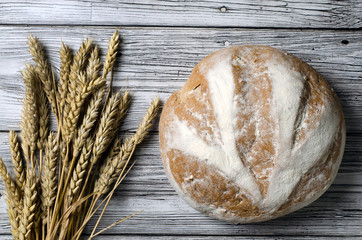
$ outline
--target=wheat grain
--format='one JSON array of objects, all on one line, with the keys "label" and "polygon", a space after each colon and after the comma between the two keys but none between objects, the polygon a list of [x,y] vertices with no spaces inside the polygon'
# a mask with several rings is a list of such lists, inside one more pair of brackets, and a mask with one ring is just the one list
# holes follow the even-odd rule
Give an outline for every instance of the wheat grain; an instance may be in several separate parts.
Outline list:
[{"label": "wheat grain", "polygon": [[101,165],[99,173],[99,177],[95,183],[95,192],[100,192],[98,193],[103,194],[109,190],[109,187],[113,181],[111,177],[115,170],[117,166],[118,162],[118,156],[121,149],[122,143],[122,142],[121,138],[117,138],[114,143],[112,147],[103,164]]},{"label": "wheat grain", "polygon": [[[114,142],[111,148],[111,149],[105,159],[105,163],[107,163],[113,159],[113,158],[117,157],[121,149],[122,143],[122,138],[118,137],[114,140]],[[102,168],[104,167],[104,163],[101,167],[100,172],[102,172]]]},{"label": "wheat grain", "polygon": [[27,65],[25,70],[22,73],[25,85],[25,96],[23,102],[22,119],[20,127],[21,131],[20,135],[22,140],[22,145],[25,158],[29,162],[32,154],[33,156],[36,149],[37,140],[38,136],[38,124],[37,120],[38,116],[37,107],[37,103],[36,88],[35,90],[36,85],[35,81],[36,75],[35,70],[33,66]]},{"label": "wheat grain", "polygon": [[152,101],[151,104],[143,118],[142,122],[139,126],[135,134],[131,137],[127,138],[125,142],[122,146],[117,156],[109,160],[103,168],[101,167],[100,173],[98,178],[95,184],[94,191],[100,195],[104,194],[109,190],[110,186],[118,177],[128,160],[134,148],[143,141],[144,137],[148,132],[148,130],[151,126],[152,121],[156,116],[159,109],[159,99],[158,97]]},{"label": "wheat grain", "polygon": [[[74,101],[70,104],[70,110],[66,119],[67,129],[69,130],[68,133],[68,141],[72,138],[75,132],[80,114],[82,109],[83,104],[86,98],[93,92],[97,89],[104,84],[104,80],[100,77],[96,79],[86,83],[82,88],[81,92],[78,92],[78,93],[75,97]],[[84,74],[80,74],[80,78],[84,80],[85,80],[86,76]]]},{"label": "wheat grain", "polygon": [[21,222],[19,230],[19,238],[22,239],[29,239],[31,235],[30,235],[32,227],[34,223],[34,219],[37,202],[36,178],[36,174],[34,169],[29,169],[28,173],[27,171],[27,175],[26,182],[24,192],[24,200],[23,210],[21,218]]},{"label": "wheat grain", "polygon": [[6,188],[5,192],[6,196],[7,212],[9,217],[9,221],[11,226],[11,232],[15,240],[19,239],[19,231],[18,233],[19,227],[19,214],[16,209],[18,208],[14,202],[14,200],[12,194]]},{"label": "wheat grain", "polygon": [[70,71],[68,87],[68,92],[66,96],[66,100],[63,115],[63,121],[62,130],[63,138],[68,143],[73,136],[75,127],[74,123],[78,120],[80,109],[78,110],[81,104],[76,98],[79,93],[84,87],[86,83],[86,77],[83,71],[84,66],[87,61],[87,58],[91,48],[92,42],[91,40],[86,39],[82,44],[74,58],[70,68]]},{"label": "wheat grain", "polygon": [[111,38],[109,42],[107,54],[104,64],[102,77],[105,78],[106,78],[109,72],[112,71],[116,57],[117,53],[117,50],[119,46],[120,41],[119,40],[119,34],[117,30],[116,30]]},{"label": "wheat grain", "polygon": [[130,92],[126,91],[121,95],[120,100],[120,102],[118,106],[118,112],[117,117],[115,123],[116,124],[115,128],[119,128],[121,120],[124,117],[128,110],[130,105],[130,100],[129,93]]},{"label": "wheat grain", "polygon": [[47,98],[45,93],[42,88],[42,84],[39,78],[37,76],[35,79],[35,88],[37,99],[37,104],[38,122],[39,126],[38,137],[37,146],[39,150],[42,150],[46,144],[49,130],[49,107]]},{"label": "wheat grain", "polygon": [[72,178],[71,178],[68,190],[68,201],[71,202],[72,200],[79,192],[82,181],[88,165],[91,154],[91,152],[93,145],[90,139],[88,139],[83,148],[80,156],[76,166],[75,167],[73,171]]},{"label": "wheat grain", "polygon": [[[87,61],[91,48],[92,44],[92,40],[88,39],[86,39],[82,44],[77,53],[74,57],[72,65],[71,64],[69,79],[70,77],[70,82],[76,85],[76,83],[78,79],[78,75],[82,72],[85,65]],[[68,88],[69,92],[73,91],[75,89],[73,84],[72,86],[68,86],[71,88]]]},{"label": "wheat grain", "polygon": [[56,97],[56,92],[55,80],[52,72],[47,60],[46,59],[45,54],[43,48],[38,39],[30,35],[28,39],[29,50],[31,54],[33,57],[33,59],[36,64],[36,70],[40,78],[43,85],[43,88],[49,101],[51,105],[52,110],[55,116],[58,116],[57,102]]},{"label": "wheat grain", "polygon": [[77,130],[77,132],[73,145],[73,158],[76,158],[84,145],[84,144],[86,140],[89,136],[91,131],[94,126],[98,116],[100,106],[102,102],[102,100],[106,90],[105,83],[101,88],[97,90],[97,92],[92,95],[89,101],[86,112],[85,112],[83,120],[81,124]]},{"label": "wheat grain", "polygon": [[17,211],[20,212],[22,211],[22,202],[19,190],[15,183],[8,172],[6,167],[2,159],[0,157],[0,175],[5,185],[6,190],[11,194],[11,197],[13,201],[16,206]]},{"label": "wheat grain", "polygon": [[88,64],[86,74],[87,72],[87,82],[96,80],[99,76],[100,66],[101,66],[99,58],[99,51],[97,46],[95,46],[93,50],[89,59],[89,63]]},{"label": "wheat grain", "polygon": [[13,167],[15,175],[15,182],[17,186],[22,193],[24,189],[25,179],[25,173],[20,153],[19,144],[16,132],[11,130],[9,133],[9,139],[10,151],[12,158]]},{"label": "wheat grain", "polygon": [[45,218],[48,211],[52,206],[54,202],[57,187],[56,174],[56,169],[58,153],[58,147],[57,140],[55,134],[51,132],[49,135],[47,144],[45,149],[46,155],[44,160],[43,173],[41,180],[42,198],[42,211],[43,213],[42,216],[44,222]]},{"label": "wheat grain", "polygon": [[157,97],[151,102],[150,106],[147,111],[143,118],[142,122],[139,126],[135,134],[130,138],[128,138],[122,147],[120,152],[119,155],[120,157],[114,173],[111,177],[113,179],[117,178],[118,174],[120,173],[124,165],[128,159],[134,147],[142,142],[145,136],[148,132],[148,129],[151,127],[153,119],[155,118],[159,109],[159,97]]},{"label": "wheat grain", "polygon": [[144,140],[144,138],[152,124],[153,119],[156,117],[159,110],[159,97],[156,97],[151,103],[146,113],[143,118],[142,122],[139,126],[136,132],[132,137],[127,139],[125,143],[122,147],[119,156],[121,157],[120,158],[116,167],[116,171],[114,173],[110,178],[115,179],[118,175],[122,169],[124,165],[130,156],[130,155],[134,147],[139,144]]},{"label": "wheat grain", "polygon": [[70,71],[70,67],[72,63],[72,56],[71,49],[66,45],[62,42],[62,45],[60,51],[60,59],[61,59],[59,76],[60,76],[58,85],[59,97],[61,99],[58,99],[59,103],[59,110],[62,114],[63,116],[63,109],[65,104],[66,98],[68,91],[68,87]]},{"label": "wheat grain", "polygon": [[118,111],[120,100],[120,92],[116,93],[118,94],[113,95],[107,103],[105,110],[102,114],[101,117],[96,134],[91,159],[91,163],[94,164],[98,161],[99,157],[104,153],[112,140],[111,136],[115,134],[115,121],[117,118]]},{"label": "wheat grain", "polygon": [[131,138],[127,138],[125,142],[122,146],[117,156],[114,157],[108,162],[106,164],[103,168],[100,169],[100,173],[98,178],[95,183],[94,192],[98,194],[98,195],[102,195],[106,193],[109,189],[112,183],[116,180],[118,176],[121,172],[131,153],[135,146],[133,138],[129,137]]},{"label": "wheat grain", "polygon": [[[113,80],[113,68],[117,53],[117,51],[119,44],[119,35],[117,29],[112,36],[109,42],[106,59],[105,58],[104,64],[102,78],[105,79],[106,79],[110,71],[111,73],[111,75],[109,83],[109,90],[106,97],[105,102],[107,104],[112,92],[111,92]],[[104,110],[103,108],[102,112]]]},{"label": "wheat grain", "polygon": [[159,97],[157,97],[151,102],[150,106],[147,111],[143,118],[142,122],[139,126],[134,136],[133,137],[135,141],[136,144],[138,144],[143,140],[145,136],[148,132],[148,130],[151,126],[152,121],[156,116],[159,109]]}]

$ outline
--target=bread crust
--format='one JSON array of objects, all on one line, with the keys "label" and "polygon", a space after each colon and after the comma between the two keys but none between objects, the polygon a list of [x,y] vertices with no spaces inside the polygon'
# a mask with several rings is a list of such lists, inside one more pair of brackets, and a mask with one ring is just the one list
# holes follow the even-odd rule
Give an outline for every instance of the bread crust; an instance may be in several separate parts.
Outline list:
[{"label": "bread crust", "polygon": [[194,208],[216,218],[236,223],[260,222],[282,216],[307,205],[315,200],[327,190],[337,173],[343,154],[345,142],[345,125],[342,108],[335,93],[321,75],[306,63],[292,55],[270,47],[251,45],[245,45],[226,48],[211,54],[198,63],[182,89],[173,93],[166,103],[162,112],[159,128],[160,148],[166,174],[176,191]]}]

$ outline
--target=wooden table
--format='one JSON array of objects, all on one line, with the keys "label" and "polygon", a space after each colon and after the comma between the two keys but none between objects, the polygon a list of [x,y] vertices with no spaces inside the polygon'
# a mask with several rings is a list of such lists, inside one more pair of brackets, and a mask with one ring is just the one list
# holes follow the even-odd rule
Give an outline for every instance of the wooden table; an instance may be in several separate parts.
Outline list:
[{"label": "wooden table", "polygon": [[[69,0],[45,0],[27,1],[1,0],[0,5],[0,154],[8,164],[10,159],[7,140],[9,129],[19,130],[21,104],[24,88],[20,72],[31,59],[25,42],[29,32],[39,37],[44,44],[52,63],[58,71],[59,65],[58,51],[62,39],[75,50],[86,36],[92,38],[105,50],[108,40],[114,30],[119,28],[122,39],[122,55],[114,75],[116,88],[126,88],[132,91],[133,104],[123,126],[125,136],[133,132],[152,98],[159,95],[163,102],[186,81],[194,65],[211,52],[229,46],[243,44],[256,44],[269,45],[290,52],[310,64],[328,80],[337,93],[343,106],[347,125],[347,144],[342,164],[334,184],[322,197],[308,207],[282,218],[258,224],[234,225],[218,221],[198,213],[181,200],[169,183],[163,170],[159,153],[157,123],[135,154],[137,164],[117,191],[102,222],[103,228],[116,220],[143,209],[143,212],[106,232],[100,239],[176,239],[180,238],[201,239],[303,239],[362,239],[362,39],[362,1],[355,0],[347,1],[320,0],[316,1],[255,1],[249,0],[220,2],[207,0],[201,1],[130,1],[110,0],[106,1],[86,0],[81,1]],[[0,239],[11,239],[4,197],[0,197]]]}]

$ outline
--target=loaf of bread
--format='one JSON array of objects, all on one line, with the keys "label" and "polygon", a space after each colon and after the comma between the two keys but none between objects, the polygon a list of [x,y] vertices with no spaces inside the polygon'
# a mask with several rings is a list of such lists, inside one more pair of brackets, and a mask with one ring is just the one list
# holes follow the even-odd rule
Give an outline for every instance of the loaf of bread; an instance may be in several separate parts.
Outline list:
[{"label": "loaf of bread", "polygon": [[306,63],[292,55],[270,47],[249,45],[231,47],[212,53],[197,64],[188,80],[181,90],[174,92],[165,105],[160,120],[160,148],[165,170],[171,183],[178,193],[194,208],[216,218],[236,223],[260,222],[282,216],[299,209],[313,202],[328,189],[336,175],[343,155],[345,143],[345,125],[342,108],[335,93],[321,75]]}]

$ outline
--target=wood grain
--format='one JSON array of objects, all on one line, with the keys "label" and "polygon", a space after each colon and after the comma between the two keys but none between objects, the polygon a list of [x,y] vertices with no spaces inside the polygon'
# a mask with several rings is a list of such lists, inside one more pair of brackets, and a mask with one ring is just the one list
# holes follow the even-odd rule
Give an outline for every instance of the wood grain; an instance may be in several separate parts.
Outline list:
[{"label": "wood grain", "polygon": [[279,0],[265,1],[261,0],[223,1],[206,0],[200,1],[179,1],[137,0],[133,1],[123,0],[110,0],[106,1],[88,0],[77,1],[73,0],[38,0],[24,1],[2,0],[0,4],[0,24],[27,24],[50,25],[98,25],[146,26],[174,26],[230,27],[297,28],[331,28],[335,29],[346,28],[362,28],[361,18],[362,8],[362,2],[358,0],[342,1],[325,0],[313,1],[304,1],[300,0],[294,1]]},{"label": "wood grain", "polygon": [[[238,225],[227,224],[207,217],[189,207],[173,190],[164,173],[159,154],[157,123],[151,130],[145,141],[135,153],[134,159],[138,160],[134,168],[117,191],[102,222],[101,228],[123,217],[143,209],[142,213],[109,230],[103,239],[182,239],[186,238],[195,239],[263,239],[267,238],[284,239],[333,239],[362,239],[362,233],[362,102],[362,60],[362,31],[332,30],[317,31],[313,30],[216,28],[125,27],[120,29],[122,40],[122,54],[114,76],[116,89],[125,88],[132,90],[133,106],[123,125],[123,133],[127,135],[136,129],[138,123],[152,98],[159,95],[164,102],[172,92],[182,86],[190,74],[194,65],[209,53],[230,45],[247,44],[257,44],[270,45],[294,54],[307,62],[319,71],[335,89],[342,103],[346,118],[348,132],[346,150],[340,170],[332,187],[317,201],[304,209],[282,218],[260,224]],[[61,39],[75,49],[86,35],[97,40],[103,51],[115,27],[37,26],[30,27],[18,26],[0,26],[0,115],[0,153],[9,167],[10,161],[7,139],[9,129],[19,130],[21,103],[24,88],[20,74],[25,62],[31,62],[31,57],[27,51],[26,38],[30,32],[39,37],[44,44],[55,70],[59,68],[58,52]],[[0,239],[9,239],[10,228],[7,218],[4,197],[0,197]]]},{"label": "wood grain", "polygon": [[[345,155],[340,170],[332,187],[319,199],[311,205],[286,217],[258,224],[240,225],[227,224],[207,217],[189,207],[174,191],[168,181],[162,166],[158,150],[158,134],[154,132],[147,136],[145,141],[136,152],[134,159],[138,160],[134,168],[124,182],[116,192],[107,212],[102,221],[102,228],[119,219],[142,209],[143,212],[108,231],[108,234],[152,235],[156,236],[161,235],[168,236],[172,235],[181,236],[250,236],[254,237],[263,236],[270,236],[280,238],[277,236],[305,236],[316,237],[320,236],[341,237],[348,236],[361,237],[362,199],[361,195],[362,191],[362,165],[361,161],[362,151],[362,139],[360,135],[348,135]],[[10,229],[6,214],[4,198],[0,197],[0,235],[8,233]],[[10,157],[7,140],[7,133],[0,133],[0,151],[4,160],[9,167]],[[89,234],[90,227],[86,230]],[[95,223],[91,221],[91,226]]]},{"label": "wood grain", "polygon": [[[172,92],[182,86],[190,74],[194,65],[204,57],[212,52],[230,45],[249,44],[269,45],[289,52],[304,60],[322,74],[337,92],[344,109],[347,125],[347,131],[351,133],[362,133],[362,53],[362,31],[324,31],[320,32],[309,30],[256,30],[234,29],[205,29],[121,28],[120,33],[122,37],[122,54],[114,75],[116,88],[126,88],[132,91],[133,105],[138,107],[131,107],[130,116],[125,120],[124,130],[133,130],[142,116],[152,98],[159,94],[162,101],[166,101]],[[44,44],[55,70],[59,70],[59,47],[62,40],[76,50],[84,36],[96,39],[104,52],[114,28],[103,28],[93,27],[89,28],[73,27],[0,27],[0,67],[0,102],[0,130],[19,129],[22,96],[24,90],[20,72],[24,67],[24,62],[32,62],[26,43],[26,39],[29,33],[36,34]],[[342,40],[347,40],[349,44],[343,44]]]}]

